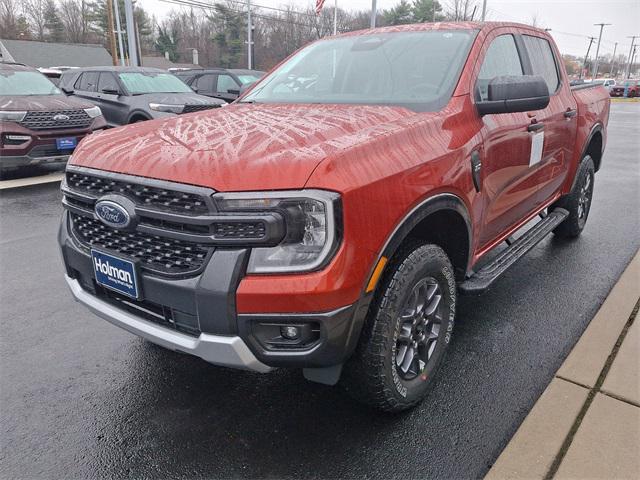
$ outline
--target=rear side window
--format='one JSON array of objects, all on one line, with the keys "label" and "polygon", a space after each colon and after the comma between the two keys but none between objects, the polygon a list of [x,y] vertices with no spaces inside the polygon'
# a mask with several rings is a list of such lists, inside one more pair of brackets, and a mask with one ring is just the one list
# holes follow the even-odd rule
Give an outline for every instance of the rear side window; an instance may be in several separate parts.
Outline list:
[{"label": "rear side window", "polygon": [[90,92],[97,92],[97,86],[99,72],[84,72],[78,78],[74,85],[74,89],[81,91]]},{"label": "rear side window", "polygon": [[551,95],[557,90],[560,83],[557,68],[552,49],[548,41],[545,39],[528,35],[523,35],[523,39],[532,65],[533,74],[542,76],[546,82]]},{"label": "rear side window", "polygon": [[491,79],[498,76],[523,76],[523,70],[522,65],[513,35],[501,35],[494,39],[488,49],[483,62],[476,85],[478,98],[483,101],[488,99],[488,85]]},{"label": "rear side window", "polygon": [[196,87],[198,91],[213,92],[215,91],[215,75],[207,74],[208,75],[203,75],[198,78],[195,83],[195,87]]}]

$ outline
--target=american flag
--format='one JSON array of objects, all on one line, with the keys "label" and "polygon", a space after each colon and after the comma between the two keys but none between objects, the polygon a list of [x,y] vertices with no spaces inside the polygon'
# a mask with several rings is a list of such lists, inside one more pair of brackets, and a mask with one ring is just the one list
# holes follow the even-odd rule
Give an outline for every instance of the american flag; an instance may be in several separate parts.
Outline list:
[{"label": "american flag", "polygon": [[315,9],[316,15],[319,15],[324,5],[325,1],[326,0],[316,0],[316,5]]}]

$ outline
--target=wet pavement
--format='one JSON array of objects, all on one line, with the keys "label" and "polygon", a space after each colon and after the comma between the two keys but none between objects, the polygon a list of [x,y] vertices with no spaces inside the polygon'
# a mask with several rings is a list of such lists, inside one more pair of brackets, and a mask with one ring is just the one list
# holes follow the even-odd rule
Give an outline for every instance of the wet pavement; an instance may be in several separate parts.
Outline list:
[{"label": "wet pavement", "polygon": [[163,350],[101,320],[73,302],[64,282],[56,241],[60,197],[57,185],[43,185],[0,192],[0,478],[265,478],[335,478],[480,477],[488,470],[551,379],[640,245],[640,104],[613,104],[609,128],[609,140],[602,170],[597,174],[593,204],[587,228],[576,242],[546,239],[482,297],[462,297],[452,346],[430,396],[415,410],[395,416],[377,413],[353,402],[338,389],[306,382],[299,371],[280,370],[266,376],[211,366],[195,358]]}]

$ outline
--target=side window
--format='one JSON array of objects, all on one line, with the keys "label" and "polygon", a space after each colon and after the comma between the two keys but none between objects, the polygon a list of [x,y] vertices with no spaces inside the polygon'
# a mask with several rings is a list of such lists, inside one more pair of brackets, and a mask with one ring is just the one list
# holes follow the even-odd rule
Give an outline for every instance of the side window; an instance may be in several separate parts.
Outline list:
[{"label": "side window", "polygon": [[239,89],[238,85],[233,78],[229,75],[218,75],[217,89],[216,90],[217,92],[226,93],[230,89]]},{"label": "side window", "polygon": [[81,90],[81,87],[83,79],[84,74],[80,74],[77,78],[73,86],[74,90]]},{"label": "side window", "polygon": [[193,86],[199,91],[205,92],[209,92],[213,93],[215,90],[214,85],[215,87],[215,75],[209,74],[199,76]]},{"label": "side window", "polygon": [[98,83],[98,92],[102,92],[104,89],[113,90],[119,91],[120,89],[116,79],[112,73],[102,72],[100,75]]},{"label": "side window", "polygon": [[521,76],[524,74],[519,54],[516,45],[513,35],[501,35],[494,39],[488,49],[483,62],[478,78],[476,86],[478,96],[480,100],[487,100],[488,96],[488,85],[491,79],[498,76]]},{"label": "side window", "polygon": [[547,84],[550,94],[553,94],[557,89],[560,83],[556,64],[553,52],[549,43],[546,39],[541,38],[528,35],[523,35],[524,43],[529,55],[534,75],[539,75],[543,77]]},{"label": "side window", "polygon": [[89,92],[96,92],[97,88],[98,72],[84,72],[78,79],[74,85],[75,89],[82,91]]}]

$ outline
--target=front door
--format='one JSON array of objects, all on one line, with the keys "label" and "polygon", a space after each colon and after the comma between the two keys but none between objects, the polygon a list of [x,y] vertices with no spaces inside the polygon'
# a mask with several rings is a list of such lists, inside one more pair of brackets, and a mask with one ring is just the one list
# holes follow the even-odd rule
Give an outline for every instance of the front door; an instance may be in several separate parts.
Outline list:
[{"label": "front door", "polygon": [[[530,166],[530,159],[532,147],[532,134],[529,130],[532,119],[529,113],[490,114],[482,117],[483,124],[482,131],[485,147],[482,162],[482,190],[484,207],[482,227],[479,236],[479,244],[481,249],[525,217],[535,209],[535,199],[538,188],[537,182]],[[475,85],[475,95],[477,100],[487,100],[489,81],[498,76],[517,76],[524,75],[522,46],[518,44],[513,34],[499,34],[487,39],[489,43]]]}]

